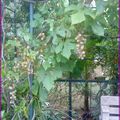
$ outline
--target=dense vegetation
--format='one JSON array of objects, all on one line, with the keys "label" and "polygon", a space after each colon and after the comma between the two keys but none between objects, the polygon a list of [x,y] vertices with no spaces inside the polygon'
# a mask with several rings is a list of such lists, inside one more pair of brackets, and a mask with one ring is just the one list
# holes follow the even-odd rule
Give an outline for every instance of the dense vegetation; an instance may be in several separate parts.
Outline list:
[{"label": "dense vegetation", "polygon": [[[28,119],[28,109],[31,103],[33,106],[36,119],[41,120],[47,119],[52,116],[47,112],[44,104],[50,91],[54,86],[54,81],[58,79],[65,79],[70,78],[84,79],[89,80],[94,68],[100,64],[103,68],[105,77],[109,77],[109,79],[117,79],[118,69],[118,43],[117,39],[118,33],[118,0],[96,0],[95,3],[97,5],[91,4],[91,0],[52,0],[36,1],[34,4],[34,19],[32,25],[34,31],[32,35],[29,32],[29,1],[25,0],[17,0],[14,2],[10,0],[6,2],[4,16],[4,26],[3,59],[2,69],[3,85],[2,110],[3,116],[3,120],[18,120]],[[33,84],[31,89],[30,86],[29,80],[32,73]],[[32,100],[29,99],[30,89],[32,92]]]}]

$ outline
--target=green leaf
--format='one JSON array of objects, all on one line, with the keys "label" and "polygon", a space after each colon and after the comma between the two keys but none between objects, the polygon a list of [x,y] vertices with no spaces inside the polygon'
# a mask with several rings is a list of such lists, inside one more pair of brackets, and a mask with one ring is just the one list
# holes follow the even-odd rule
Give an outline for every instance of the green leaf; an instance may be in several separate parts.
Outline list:
[{"label": "green leaf", "polygon": [[52,19],[47,19],[47,23],[49,23],[50,27],[50,31],[53,31],[54,27],[54,20]]},{"label": "green leaf", "polygon": [[22,84],[21,86],[21,84],[16,87],[17,91],[17,92],[22,94],[23,93],[29,89],[29,85],[27,80],[25,80]]},{"label": "green leaf", "polygon": [[56,32],[59,36],[64,37],[65,37],[65,32],[64,28],[58,27],[56,30]]},{"label": "green leaf", "polygon": [[86,16],[87,15],[88,15],[94,19],[96,18],[96,14],[95,11],[94,11],[90,9],[86,8],[84,11]]},{"label": "green leaf", "polygon": [[17,107],[16,105],[15,108],[15,113],[17,113],[23,111],[23,109],[24,109],[26,105],[24,104],[26,104],[26,100],[22,99]]},{"label": "green leaf", "polygon": [[50,71],[45,71],[42,67],[41,70],[39,72],[39,79],[38,77],[39,83],[42,82],[44,87],[49,91],[53,86],[54,85],[54,81],[55,79],[54,74],[52,75],[51,76]]},{"label": "green leaf", "polygon": [[65,63],[68,61],[63,55],[59,54],[57,54],[56,59],[57,62],[60,63],[58,62]]},{"label": "green leaf", "polygon": [[13,40],[8,40],[6,44],[6,46],[10,46],[8,45],[15,47],[13,46],[20,47],[21,46],[19,41]]},{"label": "green leaf", "polygon": [[39,87],[39,85],[37,81],[34,81],[34,83],[32,87],[32,93],[35,95],[37,95]]},{"label": "green leaf", "polygon": [[70,55],[71,57],[71,52],[69,48],[70,47],[64,47],[62,54],[62,55],[68,59],[69,59]]},{"label": "green leaf", "polygon": [[72,51],[75,47],[75,44],[70,42],[71,41],[67,41],[64,43],[64,47],[62,53],[62,54],[65,58],[69,59],[69,58],[71,55],[71,49]]},{"label": "green leaf", "polygon": [[56,54],[60,53],[62,51],[63,47],[63,42],[61,41],[57,47],[55,49]]},{"label": "green leaf", "polygon": [[80,23],[86,20],[85,19],[84,11],[82,10],[72,15],[71,16],[71,20],[73,25],[76,24]]},{"label": "green leaf", "polygon": [[64,6],[64,7],[68,7],[69,5],[69,0],[63,0]]},{"label": "green leaf", "polygon": [[53,69],[53,73],[55,77],[55,79],[61,78],[62,76],[62,71],[60,65],[59,64]]},{"label": "green leaf", "polygon": [[23,36],[25,41],[28,42],[30,41],[31,37],[32,36],[28,33],[25,33],[24,36]]},{"label": "green leaf", "polygon": [[43,87],[44,87],[48,90],[46,91],[50,91],[50,90],[54,85],[54,81],[57,80],[57,79],[62,77],[62,70],[59,64],[57,66],[53,68],[46,71],[42,68],[40,68],[39,75],[38,74],[38,79],[39,83],[42,82],[43,83]]},{"label": "green leaf", "polygon": [[54,85],[54,81],[59,78],[62,77],[62,72],[60,66],[59,65],[46,71],[42,68],[41,67],[39,71],[38,75],[39,73],[38,77],[38,81],[39,83],[42,82],[44,87],[49,91]]},{"label": "green leaf", "polygon": [[66,63],[62,64],[61,63],[61,68],[63,72],[72,72],[75,65],[76,61],[70,60],[67,62],[67,65]]},{"label": "green leaf", "polygon": [[80,77],[82,72],[83,72],[85,64],[85,61],[77,60],[79,61],[76,61],[72,74],[73,77],[76,78]]},{"label": "green leaf", "polygon": [[99,43],[95,43],[97,44],[95,45],[100,47],[103,46],[107,46],[109,44],[108,41],[103,41]]},{"label": "green leaf", "polygon": [[47,73],[43,67],[40,67],[37,73],[38,77],[37,75],[37,79],[40,85],[40,81],[41,83],[44,79]]},{"label": "green leaf", "polygon": [[63,26],[59,26],[61,27],[57,27],[56,31],[57,35],[58,35],[64,38],[70,38],[71,37],[71,33],[68,29]]},{"label": "green leaf", "polygon": [[90,24],[92,25],[92,29],[94,33],[95,34],[100,36],[104,36],[104,29],[101,25],[100,23],[92,23],[94,24]]},{"label": "green leaf", "polygon": [[96,3],[97,14],[100,14],[104,12],[104,8],[105,8],[104,4],[105,4],[103,0],[97,0]]},{"label": "green leaf", "polygon": [[48,91],[42,86],[44,85],[40,85],[39,94],[39,98],[41,102],[45,102],[46,100],[48,95]]},{"label": "green leaf", "polygon": [[58,45],[59,41],[59,39],[56,34],[57,33],[52,32],[51,35],[52,39],[53,37],[52,41],[53,45]]},{"label": "green leaf", "polygon": [[42,82],[44,87],[49,91],[50,91],[50,90],[54,85],[54,80],[56,79],[51,78],[51,76],[48,72],[48,75],[47,73],[45,77],[44,75],[44,78]]},{"label": "green leaf", "polygon": [[37,54],[36,51],[30,50],[29,51],[29,56],[33,59],[35,59]]},{"label": "green leaf", "polygon": [[4,69],[2,69],[1,75],[2,73],[2,78],[6,77],[6,73]]},{"label": "green leaf", "polygon": [[80,8],[78,6],[74,5],[71,5],[65,8],[65,12],[76,11],[78,11]]},{"label": "green leaf", "polygon": [[48,68],[50,68],[51,65],[50,64],[48,61],[45,61],[42,65],[46,71]]}]

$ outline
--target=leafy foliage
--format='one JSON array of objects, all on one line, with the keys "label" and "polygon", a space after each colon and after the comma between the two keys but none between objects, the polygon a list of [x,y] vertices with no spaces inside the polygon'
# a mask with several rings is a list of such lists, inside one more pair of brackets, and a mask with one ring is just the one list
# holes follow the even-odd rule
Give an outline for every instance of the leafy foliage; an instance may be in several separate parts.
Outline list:
[{"label": "leafy foliage", "polygon": [[[95,8],[91,7],[91,6],[84,3],[83,0],[74,0],[76,1],[68,0],[52,0],[44,2],[37,1],[34,5],[35,7],[34,19],[32,25],[34,29],[33,35],[30,35],[28,27],[29,23],[27,19],[29,14],[27,11],[28,3],[24,1],[18,0],[17,3],[18,8],[16,11],[16,23],[12,24],[11,19],[14,20],[12,15],[12,11],[7,10],[5,18],[5,23],[6,39],[4,47],[4,54],[3,71],[2,73],[4,81],[4,87],[5,91],[13,82],[15,84],[17,100],[14,107],[15,109],[14,114],[16,119],[20,118],[28,118],[28,109],[30,104],[33,104],[37,118],[42,112],[43,105],[47,99],[48,94],[54,86],[54,81],[61,78],[69,78],[71,73],[73,78],[80,78],[84,77],[84,70],[86,64],[89,71],[99,64],[110,70],[106,74],[112,77],[117,75],[117,58],[118,56],[116,47],[118,46],[115,36],[117,36],[118,30],[117,0],[109,0],[105,1],[101,0],[97,0]],[[79,32],[86,37],[87,41],[85,45],[86,57],[85,59],[91,59],[91,61],[80,60],[76,54],[76,43],[75,38]],[[32,88],[30,88],[29,81],[29,63],[33,63],[33,76],[34,76]],[[7,3],[7,7],[11,9],[14,7],[14,3],[9,1]],[[31,102],[29,99],[29,90],[32,89],[32,94],[33,96]],[[9,91],[5,92],[5,96],[9,96]],[[97,57],[97,63],[93,62]],[[1,113],[5,114],[6,109]],[[10,103],[7,100],[5,104]],[[111,41],[111,37],[115,38]],[[12,109],[10,105],[8,107]],[[114,2],[115,4],[111,3]],[[113,50],[110,49],[113,48]]]}]

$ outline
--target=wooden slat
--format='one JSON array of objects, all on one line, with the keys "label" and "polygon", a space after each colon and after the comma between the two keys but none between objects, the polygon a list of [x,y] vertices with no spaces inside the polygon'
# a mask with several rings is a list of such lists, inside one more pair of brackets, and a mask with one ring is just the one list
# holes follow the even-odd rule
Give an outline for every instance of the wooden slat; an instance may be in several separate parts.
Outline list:
[{"label": "wooden slat", "polygon": [[104,106],[109,105],[107,106],[114,105],[119,105],[119,97],[117,96],[101,96],[101,106],[106,105]]},{"label": "wooden slat", "polygon": [[109,106],[101,106],[101,112],[104,113],[109,113]]},{"label": "wooden slat", "polygon": [[119,117],[117,116],[110,116],[110,120],[119,120]]},{"label": "wooden slat", "polygon": [[119,108],[117,107],[109,107],[109,113],[112,114],[119,114]]},{"label": "wooden slat", "polygon": [[119,97],[117,96],[102,96],[101,99],[101,115],[102,119],[100,120],[119,120],[119,116],[111,116],[114,115],[119,115],[119,107],[117,106],[120,106],[119,103]]},{"label": "wooden slat", "polygon": [[101,106],[101,112],[103,113],[116,114],[118,115],[119,113],[119,108],[115,107],[103,106]]},{"label": "wooden slat", "polygon": [[101,115],[102,119],[100,120],[109,120],[109,113],[102,113]]}]

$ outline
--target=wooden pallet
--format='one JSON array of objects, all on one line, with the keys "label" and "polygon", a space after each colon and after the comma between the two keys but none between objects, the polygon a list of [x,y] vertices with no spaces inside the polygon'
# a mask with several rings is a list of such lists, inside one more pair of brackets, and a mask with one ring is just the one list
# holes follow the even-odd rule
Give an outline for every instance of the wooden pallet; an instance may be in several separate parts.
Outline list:
[{"label": "wooden pallet", "polygon": [[120,120],[119,117],[120,117],[119,114],[120,114],[119,111],[119,106],[120,108],[119,101],[119,97],[117,96],[101,96],[101,113],[100,120]]}]

